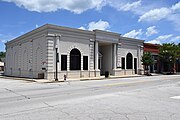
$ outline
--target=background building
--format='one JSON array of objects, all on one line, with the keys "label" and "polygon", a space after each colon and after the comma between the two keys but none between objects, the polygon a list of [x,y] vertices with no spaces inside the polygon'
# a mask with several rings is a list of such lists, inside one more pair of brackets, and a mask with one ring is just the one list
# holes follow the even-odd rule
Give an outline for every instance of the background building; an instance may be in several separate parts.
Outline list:
[{"label": "background building", "polygon": [[143,69],[141,63],[141,57],[143,54],[143,40],[121,37],[120,34],[116,33],[98,30],[90,31],[57,26],[53,25],[47,24],[6,43],[6,54],[5,75],[21,77],[37,78],[54,79],[55,74],[56,70],[56,55],[58,55],[58,61],[57,65],[58,71],[58,78],[63,79],[65,74],[68,78],[97,77],[103,75],[107,70],[112,76],[130,75],[139,73],[140,74]]},{"label": "background building", "polygon": [[144,43],[144,52],[150,52],[152,55],[154,62],[154,64],[149,66],[151,67],[148,69],[150,69],[150,73],[158,72],[159,73],[161,69],[159,68],[161,68],[160,65],[158,54],[159,54],[159,49],[160,45],[147,43]]},{"label": "background building", "polygon": [[0,60],[0,71],[4,71],[4,62],[1,62]]}]

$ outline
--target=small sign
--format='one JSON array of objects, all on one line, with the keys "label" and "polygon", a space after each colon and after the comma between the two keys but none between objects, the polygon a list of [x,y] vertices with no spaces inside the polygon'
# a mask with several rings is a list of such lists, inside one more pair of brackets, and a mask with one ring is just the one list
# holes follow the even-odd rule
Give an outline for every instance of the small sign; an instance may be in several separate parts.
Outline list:
[{"label": "small sign", "polygon": [[42,70],[46,70],[46,68],[42,68]]}]

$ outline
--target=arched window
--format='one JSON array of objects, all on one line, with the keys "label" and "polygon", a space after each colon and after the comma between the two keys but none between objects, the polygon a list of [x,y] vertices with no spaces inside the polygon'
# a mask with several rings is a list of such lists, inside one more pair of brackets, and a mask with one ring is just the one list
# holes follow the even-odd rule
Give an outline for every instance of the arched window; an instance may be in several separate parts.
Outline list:
[{"label": "arched window", "polygon": [[23,66],[23,68],[22,66],[23,70],[28,70],[27,66],[28,66],[27,60],[28,58],[28,54],[26,49],[25,48],[23,55],[23,64],[22,62]]},{"label": "arched window", "polygon": [[14,70],[18,69],[18,63],[17,65],[18,61],[18,57],[16,51],[14,54]]},{"label": "arched window", "polygon": [[71,50],[70,55],[70,70],[81,70],[81,54],[79,50],[75,48]]},{"label": "arched window", "polygon": [[126,69],[132,69],[132,64],[133,60],[132,62],[133,58],[133,57],[131,53],[128,53],[126,57]]},{"label": "arched window", "polygon": [[35,63],[36,67],[36,71],[41,71],[42,69],[42,60],[41,47],[39,46],[36,50],[36,59]]}]

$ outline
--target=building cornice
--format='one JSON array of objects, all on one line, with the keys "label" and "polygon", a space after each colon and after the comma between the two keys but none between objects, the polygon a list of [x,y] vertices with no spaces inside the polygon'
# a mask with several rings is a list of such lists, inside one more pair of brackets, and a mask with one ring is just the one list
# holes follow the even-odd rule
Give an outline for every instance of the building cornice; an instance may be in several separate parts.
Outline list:
[{"label": "building cornice", "polygon": [[9,45],[10,44],[18,41],[26,38],[32,35],[34,35],[40,32],[42,32],[42,31],[47,29],[48,28],[47,24],[46,24],[42,26],[33,30],[22,35],[4,44]]},{"label": "building cornice", "polygon": [[97,30],[97,29],[92,31],[96,34],[101,34],[112,35],[118,37],[120,37],[121,34],[113,32],[101,30]]},{"label": "building cornice", "polygon": [[42,34],[46,35],[46,34],[51,33],[51,31],[55,32],[59,30],[59,31],[63,31],[67,32],[74,33],[74,35],[80,34],[87,37],[88,36],[93,36],[89,38],[92,39],[96,36],[98,39],[97,35],[98,36],[104,35],[103,36],[108,38],[108,36],[112,36],[113,39],[124,40],[134,41],[139,42],[144,42],[144,40],[136,39],[132,38],[122,37],[119,33],[109,32],[110,31],[96,30],[91,31],[87,30],[83,30],[74,28],[64,27],[50,24],[46,24],[42,26],[20,36],[4,44],[9,45],[10,45],[14,43],[19,42],[22,40],[27,39],[33,39],[33,37],[34,37],[40,33],[43,32],[45,32]]},{"label": "building cornice", "polygon": [[74,28],[66,27],[49,24],[45,24],[48,26],[48,29],[59,30],[65,31],[74,32],[85,34],[94,34],[94,32],[93,31],[85,30]]},{"label": "building cornice", "polygon": [[138,39],[125,37],[121,36],[120,35],[120,40],[124,40],[135,41],[144,42],[145,40]]}]

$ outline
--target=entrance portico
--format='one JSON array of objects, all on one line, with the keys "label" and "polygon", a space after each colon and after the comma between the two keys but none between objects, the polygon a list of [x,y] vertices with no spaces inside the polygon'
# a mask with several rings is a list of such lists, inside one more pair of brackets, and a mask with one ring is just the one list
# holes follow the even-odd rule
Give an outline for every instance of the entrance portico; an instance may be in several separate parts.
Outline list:
[{"label": "entrance portico", "polygon": [[119,34],[110,32],[102,31],[98,30],[94,30],[94,31],[96,35],[95,48],[95,69],[100,71],[100,75],[104,75],[107,70],[111,75],[114,75],[114,72],[117,68],[117,46],[119,42]]},{"label": "entrance portico", "polygon": [[117,52],[116,43],[103,42],[99,42],[99,56],[98,56],[99,58],[98,63],[99,61],[99,65],[98,69],[100,70],[100,74],[103,75],[104,75],[107,70],[111,75],[115,75],[113,73],[113,70],[116,70],[117,67],[116,66],[117,62],[116,64],[117,59],[116,61]]},{"label": "entrance portico", "polygon": [[98,71],[99,73],[97,74],[104,75],[107,70],[112,76],[131,75],[140,73],[142,70],[141,61],[141,57],[143,53],[142,49],[141,51],[143,45],[143,41],[140,41],[136,39],[133,39],[119,36],[119,34],[114,33],[105,31],[95,30],[96,39],[95,40],[95,65],[96,75]]}]

